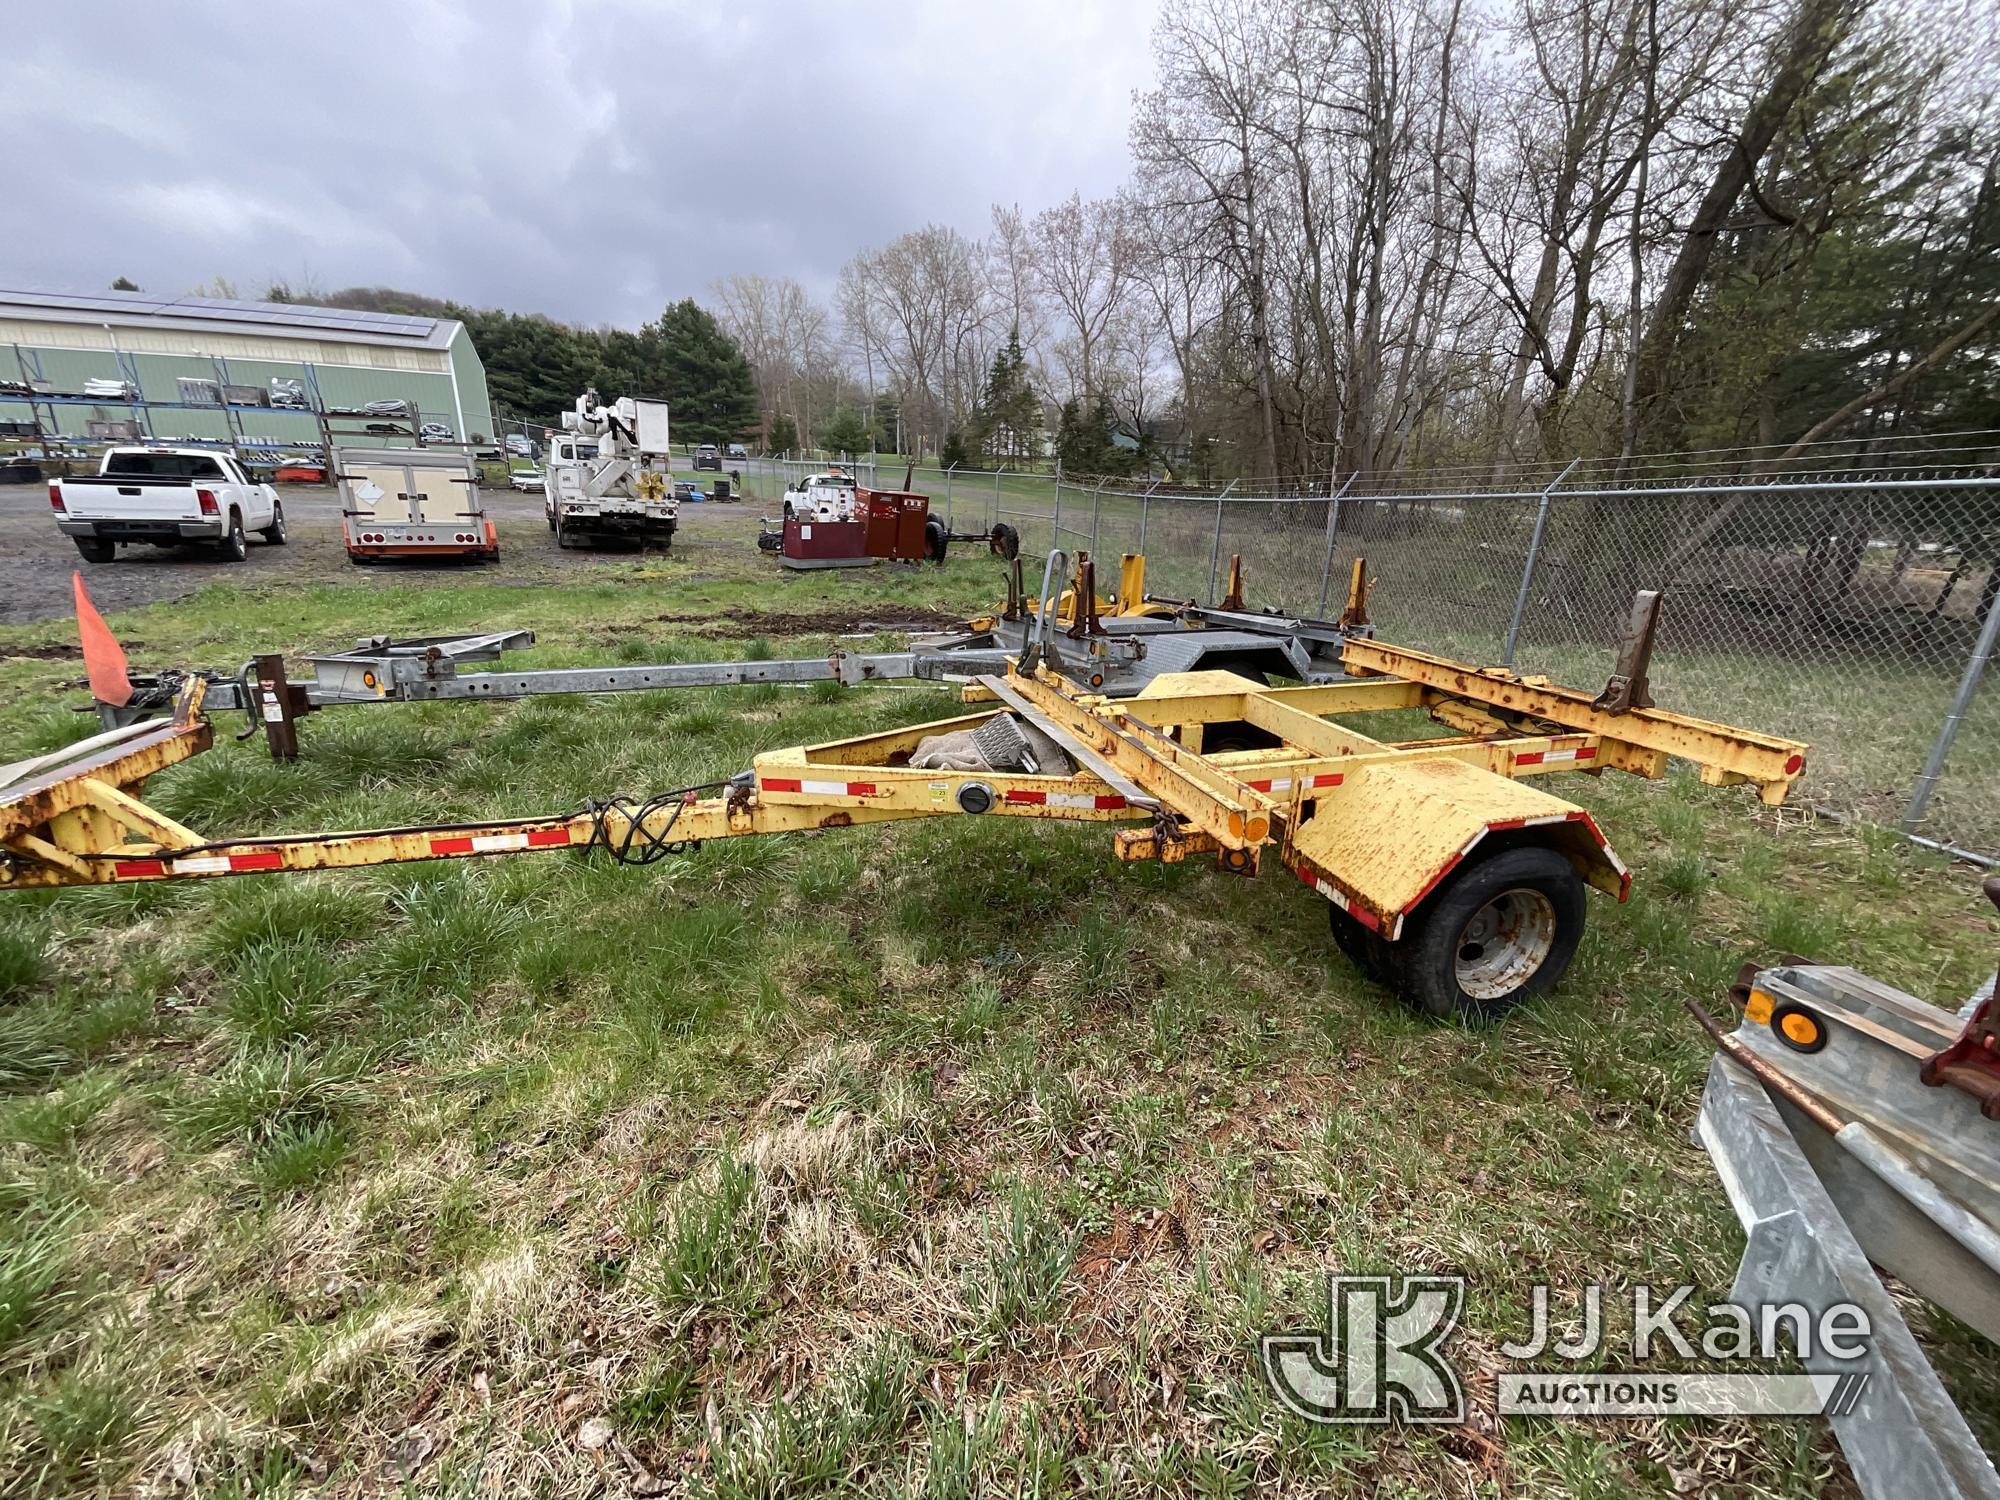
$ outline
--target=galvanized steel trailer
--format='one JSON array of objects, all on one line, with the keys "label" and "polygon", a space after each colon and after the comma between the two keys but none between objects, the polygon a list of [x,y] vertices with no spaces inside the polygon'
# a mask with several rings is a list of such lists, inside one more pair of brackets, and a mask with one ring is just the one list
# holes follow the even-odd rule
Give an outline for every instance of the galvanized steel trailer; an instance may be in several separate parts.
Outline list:
[{"label": "galvanized steel trailer", "polygon": [[[576,811],[472,823],[345,832],[211,837],[168,818],[140,800],[149,777],[211,746],[204,679],[186,681],[171,720],[125,725],[76,750],[0,770],[0,888],[110,884],[588,848],[644,863],[707,840],[949,816],[1019,817],[1119,824],[1112,845],[1120,860],[1209,858],[1223,872],[1254,876],[1275,863],[1325,897],[1335,940],[1358,964],[1428,1014],[1488,1018],[1551,986],[1567,966],[1583,930],[1586,884],[1623,899],[1630,877],[1590,813],[1531,784],[1548,773],[1613,769],[1658,778],[1673,757],[1696,762],[1706,783],[1752,785],[1765,803],[1781,803],[1804,768],[1805,745],[1647,707],[1644,689],[1592,695],[1359,637],[1342,642],[1343,681],[1276,688],[1226,670],[1160,673],[1132,697],[1115,698],[1063,671],[1056,610],[1043,608],[1022,656],[964,686],[968,715],[834,742],[770,750],[725,783],[587,802]],[[944,736],[1023,725],[1061,749],[1061,770],[942,770],[911,763]],[[1373,737],[1346,722],[1359,715],[1421,709],[1456,733],[1411,741]]]}]

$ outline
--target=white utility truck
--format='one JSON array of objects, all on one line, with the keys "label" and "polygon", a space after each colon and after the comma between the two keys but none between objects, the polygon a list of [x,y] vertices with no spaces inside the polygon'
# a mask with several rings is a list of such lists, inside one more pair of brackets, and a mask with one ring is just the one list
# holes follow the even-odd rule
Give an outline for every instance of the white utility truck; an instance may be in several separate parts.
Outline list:
[{"label": "white utility truck", "polygon": [[194,542],[214,542],[225,560],[242,561],[247,553],[246,533],[256,531],[271,545],[286,542],[285,518],[277,493],[271,484],[252,482],[231,454],[198,447],[114,447],[105,453],[97,476],[50,481],[49,496],[56,523],[88,562],[112,562],[118,544],[142,542],[164,547]]},{"label": "white utility truck", "polygon": [[678,506],[673,493],[667,403],[630,397],[603,404],[594,390],[587,390],[562,417],[562,430],[550,433],[545,468],[545,516],[559,546],[565,548],[611,538],[669,546],[677,524]]}]

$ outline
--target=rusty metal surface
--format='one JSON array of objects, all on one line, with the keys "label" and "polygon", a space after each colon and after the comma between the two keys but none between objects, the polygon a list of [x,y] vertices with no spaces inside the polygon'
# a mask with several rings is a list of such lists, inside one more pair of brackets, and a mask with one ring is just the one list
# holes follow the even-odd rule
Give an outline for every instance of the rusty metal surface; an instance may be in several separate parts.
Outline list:
[{"label": "rusty metal surface", "polygon": [[1805,767],[1806,744],[1655,708],[1635,709],[1614,716],[1598,708],[1590,696],[1497,669],[1478,667],[1374,640],[1349,638],[1342,651],[1348,671],[1392,675],[1457,698],[1515,714],[1522,714],[1697,763],[1707,784],[1753,783],[1766,803],[1781,803]]},{"label": "rusty metal surface", "polygon": [[1663,596],[1657,590],[1640,590],[1636,594],[1616,642],[1614,668],[1605,688],[1592,703],[1594,707],[1613,716],[1655,706],[1650,690],[1649,672]]},{"label": "rusty metal surface", "polygon": [[1539,789],[1455,760],[1371,764],[1344,776],[1340,784],[1317,792],[1315,812],[1292,828],[1281,859],[1310,884],[1325,877],[1353,903],[1378,919],[1386,936],[1397,937],[1403,917],[1492,832],[1534,827],[1542,838],[1563,847],[1589,882],[1616,893],[1624,887],[1624,869],[1593,835],[1578,838],[1569,825],[1581,826],[1587,816],[1572,804]]}]

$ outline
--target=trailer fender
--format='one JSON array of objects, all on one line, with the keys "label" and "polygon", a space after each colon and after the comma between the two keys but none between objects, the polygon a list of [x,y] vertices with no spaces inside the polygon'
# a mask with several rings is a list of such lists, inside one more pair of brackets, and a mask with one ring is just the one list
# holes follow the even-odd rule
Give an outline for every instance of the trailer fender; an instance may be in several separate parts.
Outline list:
[{"label": "trailer fender", "polygon": [[1463,761],[1437,761],[1359,766],[1336,785],[1315,790],[1290,822],[1282,858],[1286,868],[1350,914],[1393,941],[1401,936],[1404,920],[1469,857],[1483,847],[1541,844],[1563,852],[1586,882],[1624,901],[1629,892],[1630,875],[1588,813],[1561,798]]}]

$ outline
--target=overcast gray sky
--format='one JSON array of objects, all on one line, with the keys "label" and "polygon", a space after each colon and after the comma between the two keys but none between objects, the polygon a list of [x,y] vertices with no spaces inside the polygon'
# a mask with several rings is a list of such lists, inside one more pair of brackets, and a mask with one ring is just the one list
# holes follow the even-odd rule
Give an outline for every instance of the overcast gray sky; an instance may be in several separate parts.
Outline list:
[{"label": "overcast gray sky", "polygon": [[96,0],[41,8],[15,36],[7,68],[14,231],[0,238],[0,281],[35,288],[96,291],[123,274],[149,291],[179,293],[221,274],[254,296],[274,277],[320,285],[381,284],[576,321],[633,324],[734,270],[794,275],[822,293],[853,251],[932,221],[983,235],[993,201],[1036,209],[1076,191],[1102,195],[1125,179],[1131,92],[1149,83],[1148,36],[1157,0],[839,0],[439,0],[255,7],[238,0]]}]

